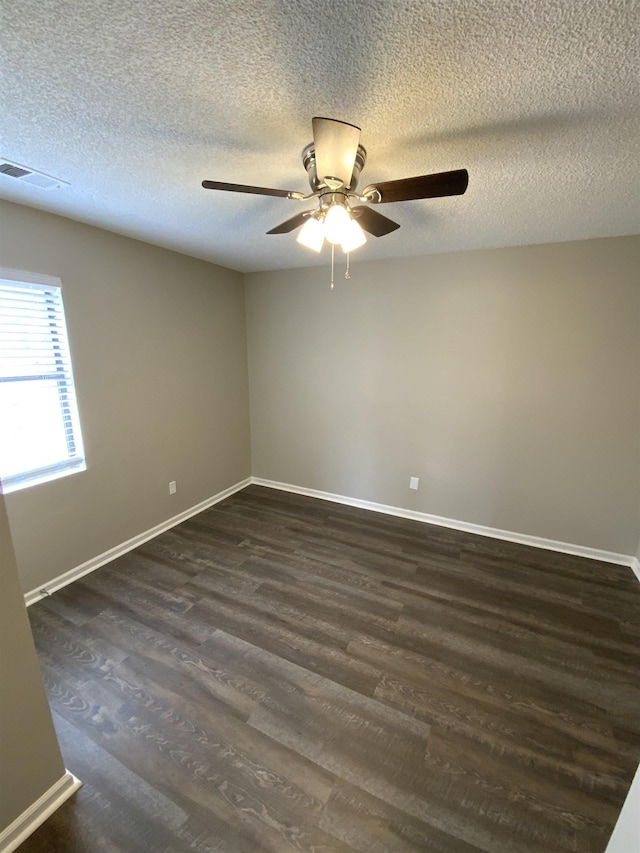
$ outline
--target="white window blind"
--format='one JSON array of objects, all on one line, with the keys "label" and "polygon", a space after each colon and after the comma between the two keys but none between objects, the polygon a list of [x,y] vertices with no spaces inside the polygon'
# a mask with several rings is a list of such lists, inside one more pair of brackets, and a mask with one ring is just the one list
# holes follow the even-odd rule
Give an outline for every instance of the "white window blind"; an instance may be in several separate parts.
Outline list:
[{"label": "white window blind", "polygon": [[60,280],[56,278],[4,269],[0,271],[0,490],[4,493],[86,469],[70,358]]}]

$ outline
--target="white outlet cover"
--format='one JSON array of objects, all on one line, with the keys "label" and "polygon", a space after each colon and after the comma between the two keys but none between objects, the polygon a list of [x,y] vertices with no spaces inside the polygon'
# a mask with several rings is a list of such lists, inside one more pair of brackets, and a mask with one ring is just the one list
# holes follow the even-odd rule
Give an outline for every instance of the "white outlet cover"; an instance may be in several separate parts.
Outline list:
[{"label": "white outlet cover", "polygon": [[418,490],[419,486],[419,478],[417,477],[410,477],[410,481],[409,485],[410,489],[417,490]]}]

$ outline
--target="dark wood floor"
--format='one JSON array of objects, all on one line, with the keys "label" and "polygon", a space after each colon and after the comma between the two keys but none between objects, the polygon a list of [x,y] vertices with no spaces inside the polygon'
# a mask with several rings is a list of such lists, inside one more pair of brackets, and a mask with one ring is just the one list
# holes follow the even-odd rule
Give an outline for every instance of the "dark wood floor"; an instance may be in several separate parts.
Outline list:
[{"label": "dark wood floor", "polygon": [[640,586],[629,569],[510,544],[252,486],[30,608],[30,617],[65,761],[85,786],[21,847],[21,851],[125,851],[129,853],[340,851],[536,853],[604,851],[640,757]]}]

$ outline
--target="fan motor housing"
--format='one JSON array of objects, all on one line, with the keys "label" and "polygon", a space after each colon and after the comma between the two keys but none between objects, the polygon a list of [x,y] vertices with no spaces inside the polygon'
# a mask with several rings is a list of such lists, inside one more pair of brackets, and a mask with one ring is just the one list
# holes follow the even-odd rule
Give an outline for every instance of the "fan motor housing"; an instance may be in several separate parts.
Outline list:
[{"label": "fan motor housing", "polygon": [[[317,174],[315,154],[315,143],[311,142],[302,150],[302,158],[303,164],[308,175],[310,185],[313,192],[318,191],[321,187],[321,180]],[[344,188],[346,191],[354,191],[357,185],[360,174],[365,165],[367,153],[365,147],[359,144],[357,150],[351,179],[349,186]]]},{"label": "fan motor housing", "polygon": [[319,191],[319,195],[318,200],[320,213],[324,214],[331,205],[338,204],[346,208],[349,190],[342,188],[339,190],[333,190],[329,188],[321,188]]}]

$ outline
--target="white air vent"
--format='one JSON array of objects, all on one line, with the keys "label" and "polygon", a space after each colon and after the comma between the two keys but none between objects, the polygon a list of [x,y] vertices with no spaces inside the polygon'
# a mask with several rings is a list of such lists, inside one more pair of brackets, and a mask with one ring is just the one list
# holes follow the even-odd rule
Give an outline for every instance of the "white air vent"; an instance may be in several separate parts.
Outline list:
[{"label": "white air vent", "polygon": [[42,189],[49,190],[61,186],[69,186],[69,182],[64,181],[34,170],[16,163],[9,161],[4,158],[0,158],[0,174],[33,185]]}]

